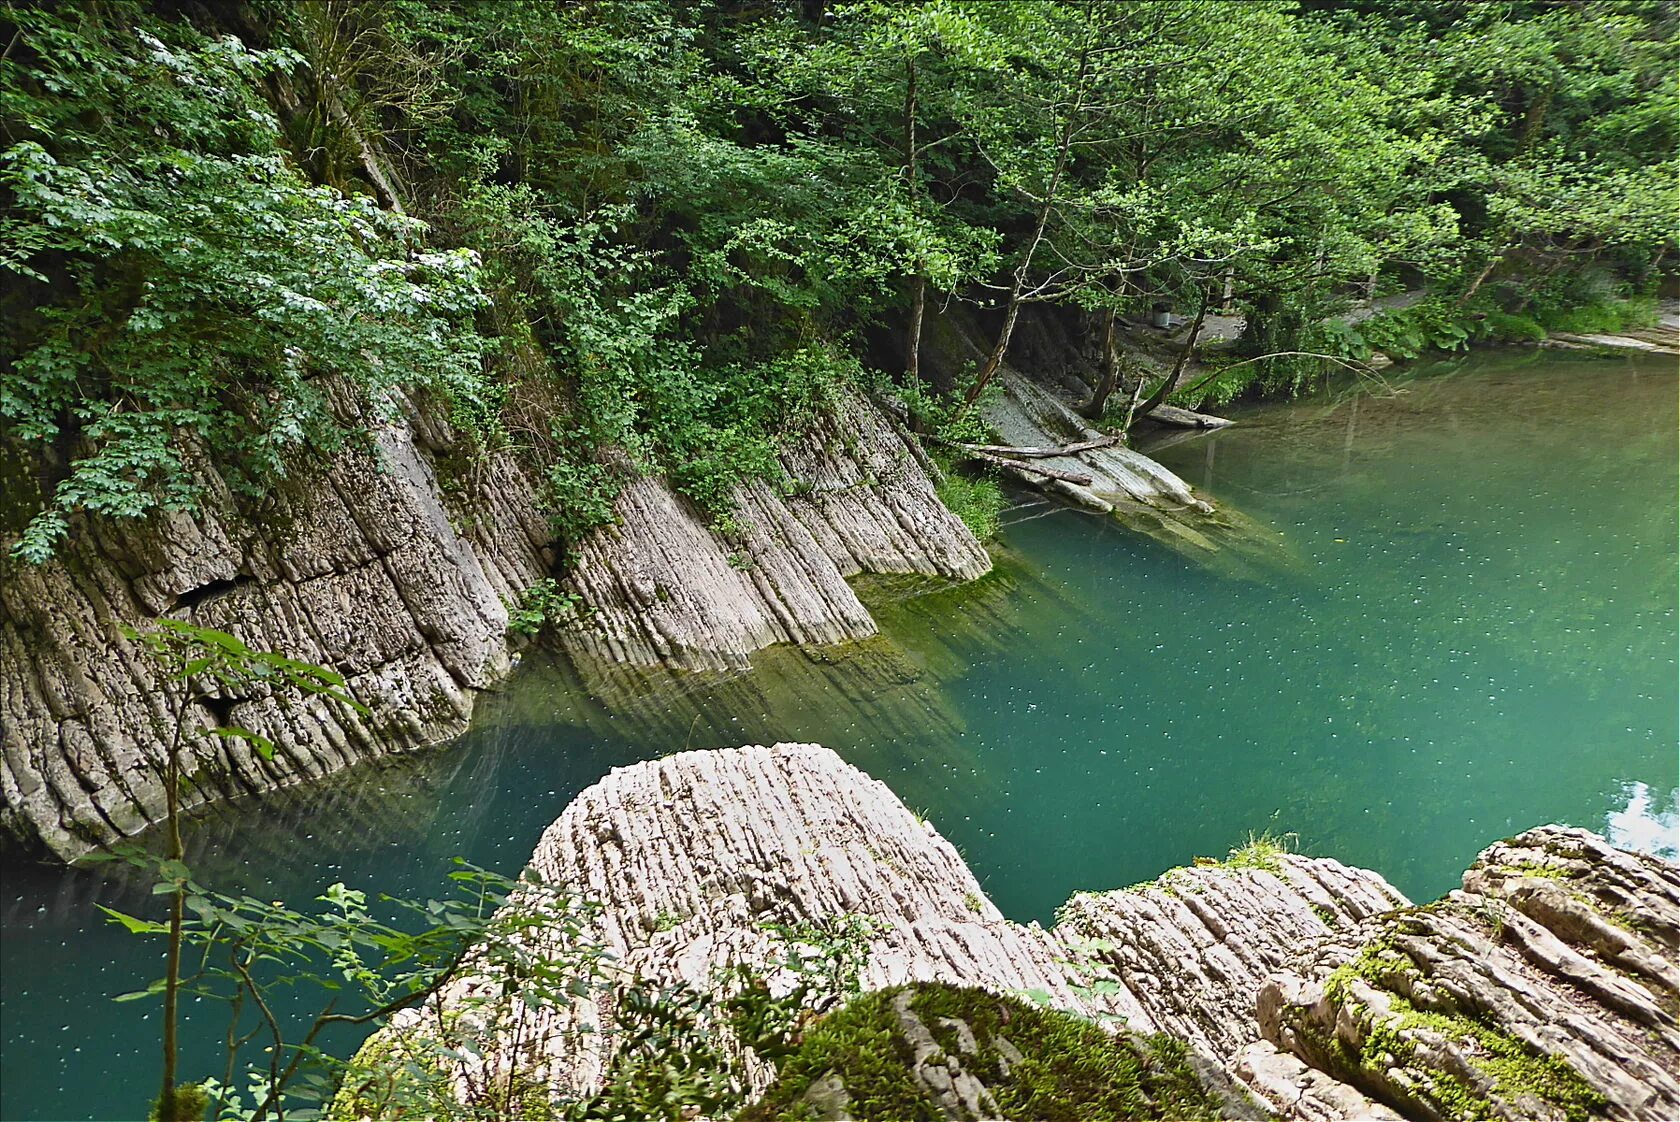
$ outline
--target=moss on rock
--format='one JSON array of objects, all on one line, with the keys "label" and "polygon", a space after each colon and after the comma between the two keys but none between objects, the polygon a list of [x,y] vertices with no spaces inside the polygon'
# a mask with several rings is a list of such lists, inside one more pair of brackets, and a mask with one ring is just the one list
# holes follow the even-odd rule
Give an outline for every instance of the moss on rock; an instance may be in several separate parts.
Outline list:
[{"label": "moss on rock", "polygon": [[1185,1043],[1163,1036],[1114,1035],[1088,1020],[973,988],[928,983],[870,993],[814,1025],[763,1097],[739,1116],[745,1122],[838,1117],[935,1122],[952,1117],[999,1117],[1066,1120],[1245,1117],[1254,1109],[1241,1095],[1197,1067]]}]

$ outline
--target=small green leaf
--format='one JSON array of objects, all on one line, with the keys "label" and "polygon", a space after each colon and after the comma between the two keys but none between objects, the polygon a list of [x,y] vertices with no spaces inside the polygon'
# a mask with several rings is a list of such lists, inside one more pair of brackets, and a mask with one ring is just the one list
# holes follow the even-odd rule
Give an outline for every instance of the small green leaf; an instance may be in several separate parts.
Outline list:
[{"label": "small green leaf", "polygon": [[168,931],[167,925],[160,923],[141,919],[102,905],[96,905],[115,922],[119,923],[131,933],[136,934],[162,934]]},{"label": "small green leaf", "polygon": [[248,742],[256,753],[266,760],[273,760],[276,750],[274,743],[266,737],[247,729],[231,726],[202,729],[204,733],[228,739],[239,739]]}]

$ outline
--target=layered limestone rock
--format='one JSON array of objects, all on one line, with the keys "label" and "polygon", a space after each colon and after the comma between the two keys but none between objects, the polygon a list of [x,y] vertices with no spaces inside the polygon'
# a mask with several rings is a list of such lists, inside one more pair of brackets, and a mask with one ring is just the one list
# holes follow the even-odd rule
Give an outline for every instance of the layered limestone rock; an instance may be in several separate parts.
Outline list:
[{"label": "layered limestone rock", "polygon": [[1366,1091],[1408,1117],[1430,1119],[1670,1119],[1680,1116],[1680,869],[1654,858],[1619,850],[1586,831],[1544,826],[1487,849],[1464,875],[1464,889],[1432,905],[1380,916],[1330,938],[1264,986],[1257,1009],[1266,1038],[1313,1066]]},{"label": "layered limestone rock", "polygon": [[[860,988],[896,994],[873,1040],[898,1039],[876,1063],[813,1060],[852,1021],[837,1013],[806,1030],[802,1050],[770,1059],[735,1041],[734,1061],[751,1092],[774,1085],[755,1116],[873,1118],[882,1063],[906,1062],[905,1093],[950,1102],[941,1117],[985,1117],[987,1103],[1027,1091],[1007,1078],[1011,1051],[989,1040],[1007,1006],[972,1005],[987,1026],[932,1018],[922,995],[956,984],[1061,1010],[1121,1033],[1136,1055],[1137,1034],[1164,1034],[1205,1074],[1201,1086],[1241,1085],[1264,1109],[1294,1119],[1612,1118],[1657,1120],[1680,1116],[1675,950],[1680,946],[1680,871],[1658,860],[1617,850],[1588,832],[1547,826],[1491,848],[1466,872],[1464,892],[1415,908],[1377,874],[1256,845],[1134,888],[1073,897],[1050,929],[1004,919],[955,850],[884,787],[817,745],[783,744],[683,754],[615,771],[578,797],[539,842],[532,864],[544,879],[601,905],[581,927],[530,925],[518,946],[558,961],[581,961],[588,946],[614,962],[612,978],[569,1007],[505,1008],[496,971],[479,962],[454,979],[434,1008],[408,1014],[374,1042],[380,1046],[482,1025],[487,1043],[459,1085],[536,1087],[564,1100],[600,1091],[625,1040],[612,1015],[638,992],[706,993],[723,1003],[743,976],[786,989],[787,933],[863,915],[874,922]],[[527,920],[542,920],[545,896],[513,905]],[[493,1027],[519,1023],[516,1042]]]},{"label": "layered limestone rock", "polygon": [[[1155,461],[1117,442],[1103,447],[1035,462],[1040,466],[1091,477],[1092,483],[1084,485],[1046,478],[1018,469],[1019,477],[1085,506],[1103,512],[1176,514],[1183,511],[1210,514],[1213,506],[1195,495],[1189,485]],[[984,407],[985,420],[1003,445],[1052,448],[1097,440],[1103,437],[1055,393],[1005,368],[997,378],[1003,392]]]},{"label": "layered limestone rock", "polygon": [[0,584],[0,827],[70,859],[100,843],[137,832],[162,817],[162,744],[173,724],[175,687],[125,630],[168,616],[231,632],[250,645],[337,668],[372,712],[366,717],[326,702],[265,695],[216,698],[187,715],[187,729],[233,725],[263,733],[280,747],[271,761],[260,758],[243,741],[191,737],[186,746],[187,806],[250,794],[324,776],[367,756],[424,745],[463,729],[477,693],[509,667],[505,603],[551,568],[546,520],[536,509],[532,489],[510,460],[495,459],[485,466],[471,527],[450,512],[436,466],[443,447],[405,418],[377,429],[368,448],[348,448],[317,473],[275,488],[252,511],[209,472],[200,516],[161,515],[140,523],[85,521],[60,557],[40,566],[9,565]]},{"label": "layered limestone rock", "polygon": [[[914,982],[945,982],[1022,996],[1136,1033],[1164,1032],[1187,1042],[1200,1061],[1239,1074],[1237,1045],[1261,1048],[1252,995],[1301,946],[1406,901],[1380,877],[1327,860],[1271,853],[1249,865],[1187,869],[1151,886],[1077,898],[1053,930],[1004,919],[953,847],[884,787],[817,745],[784,744],[679,755],[614,771],[575,800],[538,843],[532,865],[541,876],[603,906],[582,938],[601,947],[638,986],[710,989],[737,965],[775,980],[786,945],[772,927],[817,924],[856,914],[879,923],[861,981],[868,991]],[[490,1048],[486,1067],[570,1093],[588,1093],[603,1084],[617,1043],[611,1032],[585,1031],[609,1023],[614,994],[581,1000],[568,1008],[522,1009],[518,1056]],[[1273,1052],[1261,1058],[1272,1090],[1305,1104],[1302,1117],[1337,1117],[1327,1101],[1385,1116],[1381,1107]],[[435,1010],[413,1015],[393,1032],[437,1031],[428,1021],[474,1011],[497,984],[491,972],[470,970],[452,984]],[[748,1053],[742,1058],[750,1085],[760,1090],[776,1075],[773,1065]],[[545,952],[565,959],[570,939],[537,933],[529,939],[560,938]]]},{"label": "layered limestone rock", "polygon": [[[200,516],[162,515],[137,523],[83,521],[60,557],[42,566],[8,565],[0,579],[0,830],[70,859],[160,819],[163,747],[174,718],[171,684],[123,630],[166,616],[232,632],[249,645],[336,668],[371,712],[365,717],[326,702],[265,695],[216,698],[188,715],[187,728],[237,726],[264,734],[280,748],[272,761],[256,756],[243,740],[202,737],[188,745],[186,807],[287,787],[383,754],[434,743],[463,731],[477,695],[509,669],[508,603],[556,570],[556,546],[534,482],[510,455],[465,464],[447,429],[415,410],[255,502],[240,500],[211,472]],[[735,525],[725,537],[657,478],[631,483],[616,502],[617,523],[579,545],[565,579],[590,610],[562,642],[581,657],[678,668],[741,667],[753,651],[776,642],[831,643],[873,634],[876,625],[845,580],[858,572],[916,573],[944,580],[972,579],[990,567],[987,552],[939,502],[911,447],[861,398],[847,397],[810,437],[783,454],[794,494],[753,483],[741,489]]]},{"label": "layered limestone rock", "polygon": [[647,478],[630,485],[618,501],[619,522],[582,543],[568,583],[592,610],[587,624],[564,639],[571,650],[630,664],[715,669],[744,666],[753,651],[776,643],[831,644],[875,634],[875,623],[846,580],[861,573],[919,574],[961,582],[987,573],[991,558],[964,525],[942,506],[911,445],[866,400],[844,397],[809,436],[781,458],[795,489],[786,496],[763,482],[743,487],[727,534],[710,530],[662,480]]}]

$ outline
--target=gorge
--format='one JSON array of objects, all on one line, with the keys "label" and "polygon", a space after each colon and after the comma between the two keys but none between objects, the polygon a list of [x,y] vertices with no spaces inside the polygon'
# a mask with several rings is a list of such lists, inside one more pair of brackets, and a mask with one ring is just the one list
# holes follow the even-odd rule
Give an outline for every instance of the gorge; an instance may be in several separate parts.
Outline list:
[{"label": "gorge", "polygon": [[21,1119],[564,1118],[580,1122],[917,1118],[1651,1119],[1680,1114],[1680,633],[1677,10],[1648,0],[1133,0],[83,0],[6,0],[0,34],[0,1117]]},{"label": "gorge", "polygon": [[[561,807],[611,767],[675,751],[797,737],[828,742],[957,843],[990,899],[1012,920],[1047,922],[1070,895],[1149,880],[1200,853],[1217,857],[1252,832],[1298,833],[1298,849],[1380,872],[1410,899],[1430,900],[1453,888],[1471,855],[1532,823],[1560,820],[1611,833],[1623,844],[1666,847],[1674,837],[1673,608],[1664,580],[1673,540],[1675,424],[1630,439],[1624,416],[1672,411],[1673,372],[1658,359],[1599,359],[1489,353],[1418,371],[1395,397],[1323,393],[1290,405],[1236,411],[1237,425],[1154,453],[1203,492],[1278,530],[1297,560],[1262,581],[1223,575],[1106,518],[1023,498],[1008,514],[992,576],[942,591],[859,585],[884,634],[836,649],[767,648],[748,671],[660,673],[531,652],[456,746],[352,769],[327,782],[200,819],[189,837],[190,862],[212,880],[269,898],[306,899],[334,879],[399,895],[428,893],[457,853],[492,868],[517,869]],[[3,953],[8,1052],[53,1037],[73,1007],[97,1013],[51,1061],[5,1080],[7,1115],[112,1117],[90,1070],[149,1071],[141,1005],[106,1003],[156,970],[145,944],[102,921],[91,902],[143,910],[144,886],[14,863],[8,868]],[[219,1038],[217,1010],[201,1008],[186,1019],[199,1056]],[[1324,651],[1347,670],[1322,679]],[[361,1039],[352,1032],[333,1045],[348,1055]]]}]

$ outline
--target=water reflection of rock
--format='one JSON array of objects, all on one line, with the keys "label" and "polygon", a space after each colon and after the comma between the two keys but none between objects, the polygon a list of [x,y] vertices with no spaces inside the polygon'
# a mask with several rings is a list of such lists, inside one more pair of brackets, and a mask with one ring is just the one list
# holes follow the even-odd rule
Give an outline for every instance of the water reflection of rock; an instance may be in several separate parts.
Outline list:
[{"label": "water reflection of rock", "polygon": [[442,747],[370,762],[313,783],[211,807],[194,817],[184,834],[187,864],[208,884],[225,891],[261,891],[264,886],[297,874],[327,854],[342,855],[424,843],[433,833],[445,803],[465,808],[488,807],[496,783],[500,754],[493,740],[471,754]]},{"label": "water reflection of rock", "polygon": [[529,725],[571,725],[598,739],[654,746],[661,753],[749,741],[773,742],[795,736],[823,734],[836,749],[883,770],[929,772],[956,765],[974,770],[964,739],[965,725],[942,686],[963,672],[979,653],[1006,647],[1019,632],[1020,585],[1032,577],[1004,554],[994,575],[956,587],[913,577],[875,577],[858,583],[858,593],[883,627],[881,636],[822,647],[777,646],[758,653],[750,670],[701,672],[633,667],[580,656],[550,656],[525,668],[496,717]]},{"label": "water reflection of rock", "polygon": [[[685,671],[662,667],[636,667],[559,652],[534,653],[484,709],[473,731],[454,745],[370,762],[318,782],[213,807],[194,815],[186,832],[187,860],[205,882],[228,890],[261,891],[303,864],[336,864],[358,854],[396,847],[438,849],[439,859],[477,851],[485,831],[505,827],[497,813],[520,795],[519,754],[535,749],[557,798],[567,798],[614,765],[691,748],[818,735],[878,771],[909,775],[907,794],[929,802],[938,796],[923,788],[959,768],[966,775],[982,771],[971,757],[965,726],[943,687],[983,653],[1007,647],[1020,631],[1020,612],[1076,611],[1004,551],[995,574],[957,586],[915,577],[876,577],[858,583],[858,594],[883,624],[885,634],[849,643],[817,647],[777,646],[758,653],[750,670]],[[110,888],[93,885],[85,899],[108,898]]]}]

